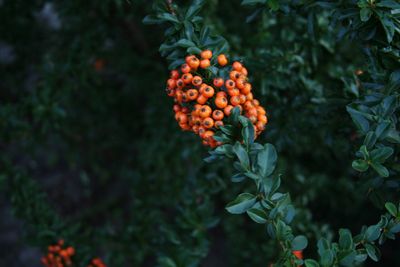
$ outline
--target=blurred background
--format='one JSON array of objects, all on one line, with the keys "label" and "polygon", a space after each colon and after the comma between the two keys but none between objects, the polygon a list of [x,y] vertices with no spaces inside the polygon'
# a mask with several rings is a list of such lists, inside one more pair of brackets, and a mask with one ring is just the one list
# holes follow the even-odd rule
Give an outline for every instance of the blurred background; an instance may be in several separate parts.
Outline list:
[{"label": "blurred background", "polygon": [[[207,151],[194,134],[181,132],[173,117],[172,102],[165,94],[165,81],[169,75],[168,64],[157,52],[163,40],[163,27],[143,25],[142,18],[151,12],[151,1],[141,0],[65,1],[42,1],[0,0],[0,177],[0,266],[37,267],[47,246],[59,238],[82,250],[77,257],[99,256],[110,266],[268,266],[279,253],[277,245],[264,234],[266,230],[243,216],[228,215],[223,207],[240,192],[252,189],[252,184],[234,184],[229,180],[233,170],[228,162],[206,165],[203,161]],[[384,191],[365,180],[351,169],[351,162],[360,142],[345,106],[358,96],[357,76],[361,76],[366,67],[362,49],[345,39],[338,41],[326,13],[319,14],[311,36],[307,15],[300,12],[295,16],[278,13],[263,13],[245,23],[252,10],[241,6],[239,0],[226,1],[210,0],[201,14],[212,30],[229,40],[231,55],[241,56],[252,78],[254,93],[269,114],[269,123],[258,142],[275,144],[279,155],[279,171],[282,175],[283,189],[290,192],[298,211],[293,225],[295,230],[311,238],[311,243],[304,253],[306,257],[315,257],[315,239],[323,236],[335,239],[338,228],[347,227],[356,235],[363,224],[377,223],[382,212],[374,203],[382,203]],[[383,259],[379,263],[367,262],[364,266],[400,266],[399,241],[389,241],[382,248]]]}]

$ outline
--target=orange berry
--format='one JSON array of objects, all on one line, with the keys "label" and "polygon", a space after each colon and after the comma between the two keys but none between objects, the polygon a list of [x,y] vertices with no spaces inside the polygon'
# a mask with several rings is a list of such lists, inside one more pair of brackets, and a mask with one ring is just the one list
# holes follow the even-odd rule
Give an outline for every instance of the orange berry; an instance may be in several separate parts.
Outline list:
[{"label": "orange berry", "polygon": [[199,113],[200,117],[205,118],[210,117],[212,111],[211,107],[207,106],[209,105],[205,105],[201,107],[199,111]]},{"label": "orange berry", "polygon": [[246,99],[252,101],[253,99],[253,94],[252,93],[248,93],[246,96]]},{"label": "orange berry", "polygon": [[211,59],[212,57],[212,51],[210,50],[206,50],[202,51],[200,55],[202,59]]},{"label": "orange berry", "polygon": [[206,86],[208,87],[205,87],[203,93],[202,93],[205,97],[210,98],[213,96],[215,91],[213,90],[215,89],[210,86]]},{"label": "orange berry", "polygon": [[230,101],[231,105],[235,106],[240,105],[240,98],[237,94],[236,96],[232,96],[230,99]]},{"label": "orange berry", "polygon": [[72,247],[68,247],[67,250],[68,254],[71,256],[75,254],[75,249]]},{"label": "orange berry", "polygon": [[182,80],[183,80],[185,84],[190,84],[192,82],[193,76],[191,73],[186,73],[182,75]]},{"label": "orange berry", "polygon": [[214,86],[219,87],[223,86],[224,82],[225,81],[221,78],[215,78],[213,81]]},{"label": "orange berry", "polygon": [[214,120],[210,117],[208,117],[204,119],[202,125],[203,123],[203,126],[207,129],[209,129],[213,127],[214,125]]},{"label": "orange berry", "polygon": [[201,138],[203,138],[204,134],[205,134],[206,130],[203,126],[199,126],[199,128],[198,133]]},{"label": "orange berry", "polygon": [[257,109],[253,107],[247,111],[248,116],[257,116]]},{"label": "orange berry", "polygon": [[212,114],[213,119],[218,121],[223,119],[224,117],[224,113],[220,110],[214,110]]},{"label": "orange berry", "polygon": [[189,66],[189,63],[193,57],[194,58],[196,57],[194,55],[189,55],[185,57],[185,61]]},{"label": "orange berry", "polygon": [[234,70],[239,71],[241,71],[243,67],[241,63],[237,61],[235,61],[232,65]]},{"label": "orange berry", "polygon": [[176,86],[176,80],[174,79],[168,79],[167,82],[167,87],[170,89],[174,89]]},{"label": "orange berry", "polygon": [[248,75],[248,72],[246,68],[244,66],[241,71],[242,74],[246,76]]},{"label": "orange berry", "polygon": [[200,64],[200,60],[196,57],[194,56],[186,63],[189,65],[191,69],[196,70],[198,69],[196,68],[198,68]]},{"label": "orange berry", "polygon": [[235,82],[232,80],[228,79],[225,83],[225,87],[228,89],[233,89],[235,86]]},{"label": "orange berry", "polygon": [[192,70],[191,69],[189,65],[185,63],[186,64],[182,64],[181,69],[182,73],[188,73]]},{"label": "orange berry", "polygon": [[206,130],[208,131],[205,131],[202,137],[203,139],[207,141],[212,140],[213,140],[212,137],[214,136],[214,132],[210,130]]},{"label": "orange berry", "polygon": [[216,95],[216,97],[227,97],[227,96],[226,92],[222,91],[219,91]]},{"label": "orange berry", "polygon": [[242,93],[246,95],[250,93],[252,88],[252,87],[250,83],[246,83],[244,87],[241,91]]},{"label": "orange berry", "polygon": [[253,124],[257,122],[257,117],[255,116],[249,116],[248,118]]},{"label": "orange berry", "polygon": [[242,78],[240,78],[236,80],[236,87],[240,89],[243,89],[245,86],[246,81]]},{"label": "orange berry", "polygon": [[197,99],[199,94],[197,90],[195,89],[189,89],[186,93],[188,99],[192,101],[192,100],[196,100]]},{"label": "orange berry", "polygon": [[195,76],[194,78],[193,76],[192,83],[192,84],[196,86],[200,86],[202,83],[202,78],[199,76]]},{"label": "orange berry", "polygon": [[262,122],[266,124],[268,121],[267,117],[264,115],[258,115],[257,117],[258,121]]},{"label": "orange berry", "polygon": [[180,75],[178,70],[172,70],[170,73],[170,78],[173,79],[177,79],[181,76]]},{"label": "orange berry", "polygon": [[230,79],[234,80],[234,81],[239,78],[240,78],[240,73],[238,71],[234,70],[232,71],[231,71],[229,75],[230,77]]},{"label": "orange berry", "polygon": [[215,100],[215,104],[218,108],[222,109],[226,107],[228,104],[228,102],[225,96],[217,96],[217,98]]},{"label": "orange berry", "polygon": [[181,89],[185,86],[185,82],[181,79],[178,79],[176,82],[176,88],[177,86],[180,90]]},{"label": "orange berry", "polygon": [[225,55],[224,54],[220,54],[217,58],[217,61],[219,65],[224,66],[228,63],[228,61]]},{"label": "orange berry", "polygon": [[189,109],[186,107],[182,107],[181,111],[186,114],[189,113]]},{"label": "orange berry", "polygon": [[236,96],[240,95],[240,93],[239,89],[235,88],[231,88],[233,89],[228,89],[228,94],[231,96]]},{"label": "orange berry", "polygon": [[217,120],[219,121],[215,121],[214,125],[217,129],[225,124],[223,122],[222,120]]},{"label": "orange berry", "polygon": [[249,110],[254,107],[251,101],[247,100],[244,104],[244,106],[243,106],[245,110]]},{"label": "orange berry", "polygon": [[246,101],[246,96],[242,94],[239,95],[240,100],[240,104],[244,104]]},{"label": "orange berry", "polygon": [[204,69],[209,67],[210,65],[210,60],[208,59],[204,59],[200,61],[200,67]]},{"label": "orange berry", "polygon": [[256,107],[258,108],[256,108],[259,115],[265,115],[266,113],[265,109],[263,107],[259,106]]},{"label": "orange berry", "polygon": [[256,126],[259,131],[263,131],[265,128],[265,124],[263,122],[259,121],[256,123]]},{"label": "orange berry", "polygon": [[253,100],[253,105],[255,106],[259,106],[260,104],[258,100],[256,99]]},{"label": "orange berry", "polygon": [[197,99],[197,102],[202,105],[204,105],[207,101],[209,99],[202,94],[200,94]]},{"label": "orange berry", "polygon": [[224,112],[226,116],[229,116],[230,115],[232,110],[234,107],[232,105],[228,105],[224,108]]}]

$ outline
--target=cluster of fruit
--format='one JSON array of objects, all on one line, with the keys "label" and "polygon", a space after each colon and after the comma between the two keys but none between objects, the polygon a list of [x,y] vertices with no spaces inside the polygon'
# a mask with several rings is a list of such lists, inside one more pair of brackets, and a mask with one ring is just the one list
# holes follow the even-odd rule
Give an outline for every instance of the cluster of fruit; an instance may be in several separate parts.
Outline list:
[{"label": "cluster of fruit", "polygon": [[71,258],[75,253],[75,249],[71,246],[64,248],[64,240],[59,240],[57,244],[48,246],[48,251],[47,255],[42,257],[41,260],[44,266],[49,267],[58,267],[71,266],[72,264]]},{"label": "cluster of fruit", "polygon": [[[71,258],[75,255],[75,250],[72,246],[64,247],[64,240],[60,239],[57,244],[48,246],[48,254],[44,256],[40,259],[44,266],[49,267],[64,267],[74,265]],[[88,266],[89,267],[106,267],[102,260],[98,258],[93,258]]]},{"label": "cluster of fruit", "polygon": [[[212,51],[208,50],[201,51],[200,58],[195,55],[188,55],[185,59],[185,63],[181,65],[180,69],[172,70],[170,77],[167,81],[167,92],[168,96],[173,97],[175,102],[173,109],[175,113],[175,118],[183,130],[192,131],[201,137],[204,145],[215,147],[222,144],[213,139],[215,131],[226,123],[226,118],[229,117],[233,108],[238,107],[241,113],[249,119],[253,124],[256,138],[263,131],[267,122],[266,111],[254,97],[252,91],[252,86],[247,77],[248,72],[241,62],[236,61],[229,67],[227,58],[223,53],[214,58]],[[213,66],[213,70],[209,69]]]}]

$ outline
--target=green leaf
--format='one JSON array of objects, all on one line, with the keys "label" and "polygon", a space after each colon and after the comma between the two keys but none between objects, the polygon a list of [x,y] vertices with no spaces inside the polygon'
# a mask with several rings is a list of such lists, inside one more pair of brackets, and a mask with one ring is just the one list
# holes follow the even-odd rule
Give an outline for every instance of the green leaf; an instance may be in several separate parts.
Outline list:
[{"label": "green leaf", "polygon": [[389,212],[392,216],[397,217],[398,213],[397,207],[392,203],[391,202],[387,202],[386,204],[385,202],[385,207]]},{"label": "green leaf", "polygon": [[350,231],[351,230],[345,229],[340,229],[339,232],[339,244],[340,248],[347,250],[348,249],[352,249],[353,247],[353,242],[352,235]]},{"label": "green leaf", "polygon": [[372,161],[381,163],[385,162],[385,160],[391,156],[394,152],[393,148],[389,147],[381,147],[383,148],[373,149],[375,150],[371,151],[370,156],[372,160]]},{"label": "green leaf", "polygon": [[292,240],[291,247],[292,250],[303,250],[307,247],[308,243],[308,241],[306,237],[302,235],[298,235],[300,236],[297,236]]},{"label": "green leaf", "polygon": [[316,261],[312,259],[306,259],[304,262],[306,267],[318,267],[320,266],[317,261]]},{"label": "green leaf", "polygon": [[162,23],[162,20],[157,17],[158,16],[152,15],[148,15],[141,21],[145,24],[158,24]]},{"label": "green leaf", "polygon": [[354,251],[353,251],[340,255],[342,256],[340,260],[340,264],[344,266],[354,266],[354,261],[357,255],[358,254]]},{"label": "green leaf", "polygon": [[231,181],[234,182],[240,182],[246,179],[246,176],[241,173],[238,173],[236,174],[231,177]]},{"label": "green leaf", "polygon": [[352,167],[356,170],[360,172],[365,172],[369,167],[368,162],[362,159],[357,159],[359,160],[354,160],[352,163]]},{"label": "green leaf", "polygon": [[248,154],[242,145],[238,142],[236,142],[233,148],[233,150],[237,156],[240,162],[244,169],[249,170],[250,168],[250,163],[249,159]]},{"label": "green leaf", "polygon": [[266,0],[243,0],[241,3],[241,5],[250,5],[261,4],[265,4],[266,2]]},{"label": "green leaf", "polygon": [[364,140],[364,145],[369,149],[373,148],[373,147],[378,139],[376,135],[373,131],[369,131]]},{"label": "green leaf", "polygon": [[279,8],[279,0],[267,0],[268,2],[267,1],[268,6],[272,9],[270,10],[277,11]]},{"label": "green leaf", "polygon": [[186,48],[195,47],[196,45],[191,41],[187,39],[180,39],[177,43],[176,41],[176,46],[178,46]]},{"label": "green leaf", "polygon": [[361,21],[365,22],[369,20],[372,14],[372,13],[371,9],[366,7],[367,8],[362,8],[360,11],[360,17]]},{"label": "green leaf", "polygon": [[380,20],[383,27],[385,31],[386,35],[387,42],[390,43],[392,42],[395,32],[395,29],[396,27],[392,20],[386,17],[380,17]]},{"label": "green leaf", "polygon": [[179,21],[175,15],[168,13],[162,13],[157,15],[158,18],[163,20],[175,23],[179,23]]},{"label": "green leaf", "polygon": [[359,130],[364,133],[367,133],[369,129],[369,123],[367,119],[356,110],[348,106],[347,105],[346,109],[350,115],[353,121],[356,125]]},{"label": "green leaf", "polygon": [[199,54],[203,51],[199,48],[197,47],[189,47],[187,50],[188,53],[191,54]]},{"label": "green leaf", "polygon": [[368,227],[365,233],[365,239],[370,242],[372,242],[378,239],[380,235],[380,227],[377,225],[373,225]]},{"label": "green leaf", "polygon": [[379,256],[377,255],[379,255],[377,249],[371,244],[367,244],[369,243],[365,244],[365,246],[368,256],[373,260],[377,262],[379,260]]},{"label": "green leaf", "polygon": [[390,128],[391,123],[386,121],[384,122],[379,123],[375,131],[375,133],[378,139],[381,140],[385,138],[387,133]]},{"label": "green leaf", "polygon": [[400,3],[398,1],[392,0],[382,0],[377,3],[376,2],[376,6],[389,8],[394,9],[400,9]]},{"label": "green leaf", "polygon": [[185,15],[185,19],[191,20],[190,19],[197,15],[203,6],[205,1],[203,0],[195,0],[190,6],[187,11]]},{"label": "green leaf", "polygon": [[381,164],[377,162],[372,162],[371,165],[374,170],[382,177],[387,177],[389,176],[389,172],[387,168]]},{"label": "green leaf", "polygon": [[247,213],[251,219],[257,223],[262,224],[266,223],[268,218],[268,217],[264,210],[257,208],[253,208],[248,210],[247,209]]},{"label": "green leaf", "polygon": [[256,201],[256,197],[253,195],[249,193],[242,193],[233,201],[227,204],[226,209],[229,212],[233,214],[241,214],[245,212],[249,209],[254,205]]},{"label": "green leaf", "polygon": [[328,249],[324,251],[323,251],[321,255],[321,265],[324,266],[331,266],[333,262],[334,258],[334,254],[332,250]]},{"label": "green leaf", "polygon": [[272,174],[276,166],[277,158],[277,154],[275,149],[273,145],[269,144],[264,145],[264,149],[259,151],[257,155],[257,163],[260,175],[263,177],[266,177]]}]

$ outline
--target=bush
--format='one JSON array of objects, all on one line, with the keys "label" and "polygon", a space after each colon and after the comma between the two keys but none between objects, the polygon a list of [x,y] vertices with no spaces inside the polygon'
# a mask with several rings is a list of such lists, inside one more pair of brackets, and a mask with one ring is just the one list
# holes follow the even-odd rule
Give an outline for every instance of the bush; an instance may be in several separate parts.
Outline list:
[{"label": "bush", "polygon": [[[41,257],[57,257],[76,266],[138,266],[332,266],[396,266],[400,263],[395,253],[399,241],[393,241],[400,231],[399,180],[399,133],[398,129],[400,76],[400,4],[391,0],[329,1],[278,1],[274,0],[212,1],[116,1],[87,2],[10,1],[0,1],[0,71],[0,105],[1,153],[0,188],[2,192],[2,231],[0,264],[6,266],[41,266]],[[229,64],[238,60],[246,66],[254,95],[266,109],[269,120],[265,130],[254,142],[251,122],[236,109],[225,123],[230,125],[217,131],[214,138],[221,143],[214,149],[203,147],[195,135],[179,131],[173,120],[172,100],[167,97],[164,90],[169,71],[180,66],[188,54],[198,54],[206,48],[213,52],[212,64],[222,52],[228,56]],[[221,75],[216,68],[204,68],[204,75]],[[63,258],[62,249],[71,254]]]}]

